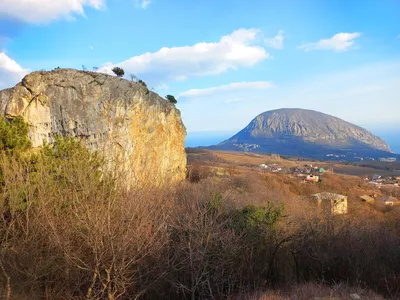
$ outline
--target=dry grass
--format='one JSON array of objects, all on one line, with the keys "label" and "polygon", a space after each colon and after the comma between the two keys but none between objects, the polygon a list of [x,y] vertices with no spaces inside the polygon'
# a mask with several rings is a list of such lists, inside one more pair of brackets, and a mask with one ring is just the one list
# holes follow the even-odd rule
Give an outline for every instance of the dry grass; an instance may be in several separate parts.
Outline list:
[{"label": "dry grass", "polygon": [[298,285],[278,291],[270,290],[266,292],[260,292],[249,295],[244,295],[236,299],[257,300],[307,300],[312,299],[319,300],[332,299],[353,300],[352,295],[357,294],[362,300],[384,300],[383,297],[371,291],[360,288],[349,287],[345,284],[339,284],[330,286],[322,284],[310,283]]},{"label": "dry grass", "polygon": [[194,153],[189,151],[188,156],[189,162],[194,161],[201,164],[219,164],[243,166],[257,166],[263,163],[270,164],[277,163],[284,167],[288,168],[306,164],[311,165],[309,164],[317,165],[328,170],[332,169],[334,173],[355,176],[372,175],[378,173],[384,176],[400,176],[400,171],[396,167],[397,165],[392,164],[388,166],[387,163],[375,162],[371,162],[364,166],[361,163],[349,164],[333,162],[325,162],[305,160],[285,159],[281,158],[277,160],[270,155],[266,155],[254,153],[249,153],[229,151],[220,151],[202,150],[202,153]]},{"label": "dry grass", "polygon": [[189,169],[188,180],[180,185],[162,189],[146,188],[128,190],[111,176],[97,172],[99,167],[87,154],[78,154],[61,161],[57,159],[38,160],[34,163],[24,160],[3,157],[1,167],[3,178],[1,193],[3,217],[0,222],[0,291],[2,299],[223,299],[307,299],[327,296],[348,299],[349,294],[355,292],[367,299],[380,299],[372,290],[394,299],[400,297],[399,281],[400,277],[400,218],[370,210],[344,216],[332,217],[321,214],[308,196],[312,193],[325,190],[352,194],[352,186],[362,184],[355,179],[330,174],[322,185],[304,185],[297,179],[281,175],[263,174],[248,168],[232,167],[222,162],[229,175],[219,175],[215,170],[216,165],[194,165]]}]

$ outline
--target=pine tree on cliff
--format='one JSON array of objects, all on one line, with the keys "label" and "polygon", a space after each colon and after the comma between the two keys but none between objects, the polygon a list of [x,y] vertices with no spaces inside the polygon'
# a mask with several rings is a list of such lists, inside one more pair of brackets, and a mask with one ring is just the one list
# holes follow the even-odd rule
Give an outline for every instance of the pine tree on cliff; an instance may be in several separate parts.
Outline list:
[{"label": "pine tree on cliff", "polygon": [[178,103],[177,102],[176,98],[172,95],[167,95],[166,98],[170,103],[174,104]]},{"label": "pine tree on cliff", "polygon": [[113,71],[116,76],[117,74],[117,76],[122,78],[124,76],[125,72],[122,68],[118,67],[115,67],[111,70]]}]

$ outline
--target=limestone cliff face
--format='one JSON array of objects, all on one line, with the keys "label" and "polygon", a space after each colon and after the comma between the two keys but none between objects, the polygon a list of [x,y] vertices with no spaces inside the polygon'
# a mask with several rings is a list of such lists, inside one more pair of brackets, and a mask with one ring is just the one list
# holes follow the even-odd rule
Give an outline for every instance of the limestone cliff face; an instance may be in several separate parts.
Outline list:
[{"label": "limestone cliff face", "polygon": [[99,151],[105,155],[111,166],[128,173],[131,183],[141,185],[149,183],[158,185],[170,182],[177,182],[185,179],[186,161],[184,143],[186,132],[178,110],[166,100],[139,84],[104,74],[68,69],[58,69],[50,72],[35,72],[28,75],[18,84],[13,88],[0,91],[0,108],[6,117],[22,116],[30,125],[30,131],[29,136],[34,147],[41,146],[45,140],[51,144],[56,134],[81,138],[90,149]]}]

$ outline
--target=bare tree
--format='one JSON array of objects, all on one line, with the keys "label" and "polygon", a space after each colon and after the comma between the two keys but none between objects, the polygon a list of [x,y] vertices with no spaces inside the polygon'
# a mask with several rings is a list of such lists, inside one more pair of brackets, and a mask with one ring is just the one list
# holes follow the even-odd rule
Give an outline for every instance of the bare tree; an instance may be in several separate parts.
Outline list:
[{"label": "bare tree", "polygon": [[135,83],[138,79],[137,76],[131,73],[130,75],[129,75],[132,82],[135,81]]}]

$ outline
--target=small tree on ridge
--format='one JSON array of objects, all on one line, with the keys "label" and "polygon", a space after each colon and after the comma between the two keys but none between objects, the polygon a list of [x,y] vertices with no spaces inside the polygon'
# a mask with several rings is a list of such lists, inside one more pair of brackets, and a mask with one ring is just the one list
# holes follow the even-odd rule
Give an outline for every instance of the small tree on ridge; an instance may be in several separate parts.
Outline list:
[{"label": "small tree on ridge", "polygon": [[122,78],[123,77],[125,73],[123,69],[119,67],[115,67],[111,70],[113,71],[116,76],[117,74],[117,76]]},{"label": "small tree on ridge", "polygon": [[177,102],[176,98],[172,95],[167,95],[166,98],[170,103],[174,104],[178,103]]}]

